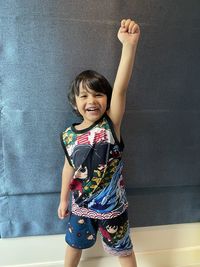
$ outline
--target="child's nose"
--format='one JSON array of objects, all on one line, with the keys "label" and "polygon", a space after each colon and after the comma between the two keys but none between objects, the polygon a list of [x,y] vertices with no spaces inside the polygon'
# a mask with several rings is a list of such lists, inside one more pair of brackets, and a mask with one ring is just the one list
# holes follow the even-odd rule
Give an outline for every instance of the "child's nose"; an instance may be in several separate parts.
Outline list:
[{"label": "child's nose", "polygon": [[96,102],[94,101],[96,101],[94,96],[92,94],[89,98],[89,103],[92,104]]}]

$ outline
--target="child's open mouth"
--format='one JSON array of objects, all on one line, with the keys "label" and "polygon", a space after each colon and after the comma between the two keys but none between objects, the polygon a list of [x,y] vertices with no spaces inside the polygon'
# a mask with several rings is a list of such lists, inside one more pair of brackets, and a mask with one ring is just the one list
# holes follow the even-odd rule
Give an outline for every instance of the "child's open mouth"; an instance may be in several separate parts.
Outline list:
[{"label": "child's open mouth", "polygon": [[89,112],[95,112],[99,110],[98,108],[94,107],[92,108],[87,108],[86,110]]}]

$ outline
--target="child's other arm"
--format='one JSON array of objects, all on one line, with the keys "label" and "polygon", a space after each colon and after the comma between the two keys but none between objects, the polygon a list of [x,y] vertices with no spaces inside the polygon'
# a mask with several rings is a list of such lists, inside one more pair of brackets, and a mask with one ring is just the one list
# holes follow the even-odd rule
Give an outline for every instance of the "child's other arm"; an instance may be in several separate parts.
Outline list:
[{"label": "child's other arm", "polygon": [[140,33],[139,26],[133,21],[129,19],[127,20],[121,20],[121,26],[118,32],[118,38],[122,44],[122,48],[121,57],[119,65],[114,84],[112,96],[110,106],[110,110],[109,108],[108,113],[114,125],[116,133],[120,140],[120,128],[125,109],[127,87],[131,77],[137,46],[138,41]]},{"label": "child's other arm", "polygon": [[64,166],[62,172],[62,182],[60,198],[60,203],[58,209],[58,216],[60,219],[64,219],[68,214],[69,197],[70,191],[70,183],[74,174],[74,169],[69,163],[66,157],[65,156],[65,161]]}]

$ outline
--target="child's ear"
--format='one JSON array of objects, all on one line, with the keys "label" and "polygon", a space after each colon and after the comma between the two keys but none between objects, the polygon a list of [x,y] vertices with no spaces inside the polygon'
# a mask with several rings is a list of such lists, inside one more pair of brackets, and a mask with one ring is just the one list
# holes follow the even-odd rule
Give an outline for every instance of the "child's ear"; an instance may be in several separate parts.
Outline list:
[{"label": "child's ear", "polygon": [[82,116],[79,112],[77,106],[74,106],[73,104],[73,110],[75,114],[82,117]]},{"label": "child's ear", "polygon": [[76,110],[77,110],[77,106],[75,105],[73,105],[73,109]]}]

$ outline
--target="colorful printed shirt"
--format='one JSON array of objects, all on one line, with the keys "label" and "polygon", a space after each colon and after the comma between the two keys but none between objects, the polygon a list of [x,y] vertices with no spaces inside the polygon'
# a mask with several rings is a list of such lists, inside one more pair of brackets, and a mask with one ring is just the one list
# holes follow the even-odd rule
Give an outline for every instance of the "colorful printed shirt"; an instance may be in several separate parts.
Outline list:
[{"label": "colorful printed shirt", "polygon": [[78,124],[74,124],[65,130],[61,135],[61,142],[70,165],[76,170],[70,186],[72,193],[72,213],[81,216],[100,219],[108,219],[118,216],[126,210],[128,206],[122,173],[123,165],[121,157],[124,145],[122,141],[119,142],[114,131],[113,124],[110,118],[106,114],[88,128],[82,130],[78,130],[74,127]]}]

